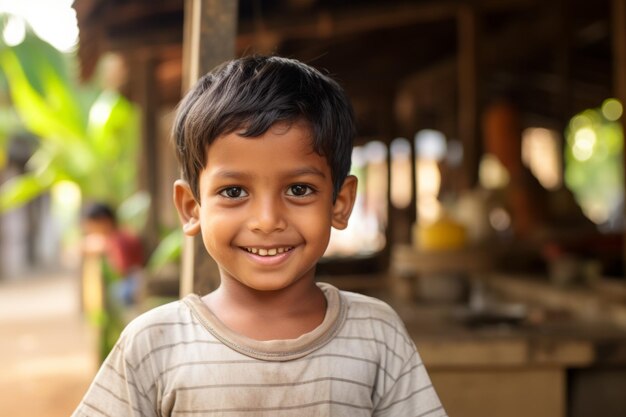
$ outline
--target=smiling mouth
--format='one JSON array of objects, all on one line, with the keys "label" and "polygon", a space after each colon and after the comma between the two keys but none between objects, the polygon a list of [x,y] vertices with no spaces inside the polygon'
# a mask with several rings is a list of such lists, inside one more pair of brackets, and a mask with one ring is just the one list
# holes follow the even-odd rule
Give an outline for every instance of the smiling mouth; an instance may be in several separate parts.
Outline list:
[{"label": "smiling mouth", "polygon": [[265,257],[266,256],[274,256],[288,252],[294,249],[293,245],[288,247],[264,248],[245,247],[241,248],[248,252],[256,255]]}]

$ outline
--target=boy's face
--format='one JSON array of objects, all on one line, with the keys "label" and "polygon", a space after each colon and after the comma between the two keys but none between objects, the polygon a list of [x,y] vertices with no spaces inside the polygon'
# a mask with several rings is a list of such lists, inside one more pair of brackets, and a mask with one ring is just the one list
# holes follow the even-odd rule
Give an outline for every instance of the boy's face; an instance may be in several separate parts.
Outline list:
[{"label": "boy's face", "polygon": [[175,184],[175,201],[187,235],[194,235],[201,232],[206,249],[220,267],[222,280],[232,280],[254,290],[269,291],[282,289],[301,279],[313,279],[316,261],[323,255],[329,240],[331,226],[341,229],[346,227],[356,193],[356,178],[348,177],[333,204],[333,185],[330,168],[324,158],[313,151],[310,142],[310,131],[304,123],[293,123],[292,125],[276,124],[259,138],[245,138],[233,133],[218,138],[209,146],[206,166],[200,174],[199,185],[200,203],[195,201],[188,185],[183,180]]},{"label": "boy's face", "polygon": [[92,219],[87,219],[83,220],[82,225],[83,231],[85,235],[101,235],[106,236],[112,233],[115,229],[115,225],[113,221],[107,218],[94,218]]}]

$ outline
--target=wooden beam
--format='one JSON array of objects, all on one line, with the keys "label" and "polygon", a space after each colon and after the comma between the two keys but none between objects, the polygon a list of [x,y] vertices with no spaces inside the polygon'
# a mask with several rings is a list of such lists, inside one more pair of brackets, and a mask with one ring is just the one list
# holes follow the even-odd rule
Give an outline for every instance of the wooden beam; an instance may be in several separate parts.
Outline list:
[{"label": "wooden beam", "polygon": [[187,91],[190,86],[202,75],[223,62],[234,57],[235,51],[235,43],[237,31],[237,1],[225,0],[185,0],[184,40],[183,47],[183,92]]},{"label": "wooden beam", "polygon": [[558,45],[555,55],[555,73],[558,75],[557,80],[557,86],[558,92],[555,104],[561,120],[561,131],[564,131],[569,119],[572,115],[571,108],[572,95],[571,84],[571,13],[571,6],[568,0],[559,0],[553,7],[552,12],[556,19],[556,25],[558,29],[556,33],[556,45]]},{"label": "wooden beam", "polygon": [[[219,64],[234,57],[235,51],[235,42],[237,31],[237,17],[238,1],[232,0],[185,0],[184,40],[183,45],[183,95],[196,82],[198,78]],[[215,264],[206,253],[201,239],[185,237],[181,270],[180,293],[181,297],[192,292],[200,294],[205,294],[218,286],[219,278]]]},{"label": "wooden beam", "polygon": [[166,26],[158,29],[131,32],[126,34],[110,34],[98,40],[102,43],[102,51],[113,51],[132,54],[142,49],[159,49],[174,46],[180,47],[183,37],[179,27]]},{"label": "wooden beam", "polygon": [[[626,105],[626,0],[612,0],[612,14],[613,20],[612,24],[613,28],[613,72],[615,94],[617,98],[621,100],[623,105]],[[621,119],[623,122],[626,118],[622,117]]]},{"label": "wooden beam", "polygon": [[[612,21],[612,37],[613,59],[613,75],[614,95],[622,104],[622,106],[626,106],[626,0],[612,0],[612,7],[611,11]],[[626,136],[626,117],[623,113],[620,119],[622,126],[622,131]],[[623,246],[623,262],[624,268],[626,271],[626,243]],[[626,152],[623,152],[624,167],[626,165]],[[626,204],[623,215],[626,219]],[[624,234],[626,240],[626,230],[622,230]]]},{"label": "wooden beam", "polygon": [[182,9],[180,3],[169,0],[151,0],[148,8],[145,2],[131,2],[116,3],[115,6],[109,6],[105,16],[93,15],[93,19],[105,19],[105,25],[112,30],[130,28],[134,25],[144,23],[157,21],[164,16],[174,14],[180,15]]},{"label": "wooden beam", "polygon": [[158,205],[160,190],[158,182],[158,174],[159,148],[156,144],[157,130],[156,114],[157,110],[157,97],[155,83],[156,58],[150,50],[133,57],[131,65],[137,65],[138,71],[132,71],[131,88],[136,91],[131,92],[139,103],[141,110],[141,173],[140,178],[142,183],[141,188],[148,192],[153,202],[150,206],[144,233],[147,248],[148,254],[157,246],[159,237],[159,203]]},{"label": "wooden beam", "polygon": [[478,180],[478,170],[482,146],[478,132],[478,102],[478,84],[479,80],[478,73],[478,19],[476,10],[470,6],[460,6],[458,13],[458,30],[457,34],[458,42],[457,74],[458,86],[458,135],[463,145],[463,167],[465,180],[464,187],[472,188]]},{"label": "wooden beam", "polygon": [[559,27],[555,24],[554,17],[542,10],[535,10],[532,20],[528,19],[522,19],[512,22],[496,35],[486,39],[481,43],[481,67],[486,74],[496,69],[509,68],[514,69],[526,64],[529,58],[533,56],[541,49],[554,50],[559,46],[557,42]]},{"label": "wooden beam", "polygon": [[369,31],[400,27],[420,23],[431,22],[454,18],[458,6],[454,3],[447,3],[432,2],[425,4],[387,4],[379,6],[361,7],[353,7],[343,10],[328,10],[320,11],[312,15],[294,16],[287,20],[283,16],[264,19],[261,31],[257,21],[245,22],[237,39],[238,49],[245,48],[263,41],[263,38],[276,39],[325,39],[358,34]]},{"label": "wooden beam", "polygon": [[[432,1],[428,2],[383,2],[379,5],[364,6],[334,7],[307,15],[291,16],[287,19],[283,16],[271,17],[262,21],[260,26],[257,18],[243,22],[237,42],[239,50],[244,50],[249,47],[261,43],[266,39],[276,40],[297,39],[323,39],[360,34],[366,32],[394,28],[422,23],[435,22],[455,18],[459,7],[463,7],[466,2],[458,1]],[[472,2],[477,10],[488,12],[525,10],[541,2],[537,0],[476,0]]]}]

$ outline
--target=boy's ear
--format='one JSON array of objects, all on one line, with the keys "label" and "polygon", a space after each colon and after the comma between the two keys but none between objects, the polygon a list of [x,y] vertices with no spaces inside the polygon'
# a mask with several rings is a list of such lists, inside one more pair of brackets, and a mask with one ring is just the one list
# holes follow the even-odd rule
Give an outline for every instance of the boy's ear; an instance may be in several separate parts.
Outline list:
[{"label": "boy's ear", "polygon": [[181,180],[175,180],[173,192],[173,199],[183,226],[183,232],[189,236],[195,236],[200,232],[199,209],[199,204],[196,200],[187,181]]},{"label": "boy's ear", "polygon": [[341,188],[338,193],[333,207],[332,222],[331,224],[335,229],[342,230],[346,228],[355,202],[357,189],[357,178],[352,175],[346,176],[346,178]]}]

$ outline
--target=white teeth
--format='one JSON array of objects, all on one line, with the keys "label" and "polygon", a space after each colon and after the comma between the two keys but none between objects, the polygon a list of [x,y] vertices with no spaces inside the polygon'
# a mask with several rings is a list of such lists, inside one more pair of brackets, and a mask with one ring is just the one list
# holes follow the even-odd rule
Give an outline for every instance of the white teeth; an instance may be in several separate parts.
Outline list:
[{"label": "white teeth", "polygon": [[292,248],[290,247],[284,247],[267,249],[261,248],[254,248],[249,247],[245,248],[248,252],[253,254],[257,254],[260,256],[276,256],[277,254],[281,254],[287,252]]}]

